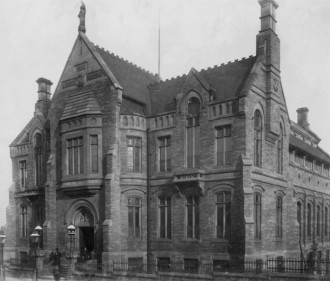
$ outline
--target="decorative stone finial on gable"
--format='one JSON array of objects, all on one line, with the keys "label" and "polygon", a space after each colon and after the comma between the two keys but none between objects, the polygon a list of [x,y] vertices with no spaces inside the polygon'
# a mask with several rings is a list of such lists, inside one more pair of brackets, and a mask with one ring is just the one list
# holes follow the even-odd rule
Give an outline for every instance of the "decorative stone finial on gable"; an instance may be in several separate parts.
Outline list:
[{"label": "decorative stone finial on gable", "polygon": [[85,33],[86,31],[85,22],[86,8],[84,2],[81,2],[80,12],[79,12],[78,16],[80,20],[80,25],[79,23],[78,31],[81,32]]}]

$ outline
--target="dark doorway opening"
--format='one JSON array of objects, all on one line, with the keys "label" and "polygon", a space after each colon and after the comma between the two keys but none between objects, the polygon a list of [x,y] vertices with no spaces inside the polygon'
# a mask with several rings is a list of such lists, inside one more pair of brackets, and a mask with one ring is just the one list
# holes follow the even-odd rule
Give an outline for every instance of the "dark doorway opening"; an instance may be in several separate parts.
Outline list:
[{"label": "dark doorway opening", "polygon": [[79,246],[80,256],[82,261],[87,260],[93,258],[94,248],[94,227],[79,227]]}]

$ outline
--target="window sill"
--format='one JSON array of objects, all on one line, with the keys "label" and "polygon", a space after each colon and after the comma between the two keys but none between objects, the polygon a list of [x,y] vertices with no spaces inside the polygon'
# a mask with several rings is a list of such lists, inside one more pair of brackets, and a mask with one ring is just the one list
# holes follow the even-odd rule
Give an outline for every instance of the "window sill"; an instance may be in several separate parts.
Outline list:
[{"label": "window sill", "polygon": [[226,239],[220,238],[213,238],[209,241],[211,241],[211,243],[229,243],[230,241]]},{"label": "window sill", "polygon": [[150,178],[155,179],[170,178],[171,178],[175,175],[171,172],[157,172]]},{"label": "window sill", "polygon": [[174,242],[169,238],[157,238],[157,242],[164,243],[169,243]]},{"label": "window sill", "polygon": [[200,239],[190,238],[184,238],[180,241],[187,243],[199,243],[202,241]]}]

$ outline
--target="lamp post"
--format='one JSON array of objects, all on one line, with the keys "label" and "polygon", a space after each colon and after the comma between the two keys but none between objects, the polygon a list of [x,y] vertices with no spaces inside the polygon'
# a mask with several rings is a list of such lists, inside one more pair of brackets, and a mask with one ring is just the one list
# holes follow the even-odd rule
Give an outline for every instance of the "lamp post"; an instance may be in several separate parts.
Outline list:
[{"label": "lamp post", "polygon": [[75,226],[71,224],[67,228],[67,232],[69,237],[70,247],[70,255],[71,257],[75,246],[74,235],[75,237],[75,230],[76,230]]},{"label": "lamp post", "polygon": [[42,227],[38,224],[35,228],[35,230],[39,236],[38,243],[38,248],[42,248],[40,246],[41,238],[40,240],[42,233]]},{"label": "lamp post", "polygon": [[5,276],[4,259],[4,247],[6,239],[7,238],[6,235],[5,235],[3,230],[1,230],[0,233],[0,239],[1,255],[1,256],[0,275],[1,273],[0,278],[1,281],[5,281]]},{"label": "lamp post", "polygon": [[35,265],[33,277],[34,275],[36,279],[34,280],[38,281],[38,275],[37,262],[36,258],[37,254],[36,251],[38,246],[39,240],[40,235],[39,235],[37,231],[35,230],[30,236],[32,240],[32,242],[34,245],[34,261]]},{"label": "lamp post", "polygon": [[69,275],[71,276],[74,268],[75,250],[75,230],[76,230],[75,226],[71,224],[67,228],[67,233],[69,237],[70,248],[69,249],[69,255],[67,255],[67,257],[70,261]]}]

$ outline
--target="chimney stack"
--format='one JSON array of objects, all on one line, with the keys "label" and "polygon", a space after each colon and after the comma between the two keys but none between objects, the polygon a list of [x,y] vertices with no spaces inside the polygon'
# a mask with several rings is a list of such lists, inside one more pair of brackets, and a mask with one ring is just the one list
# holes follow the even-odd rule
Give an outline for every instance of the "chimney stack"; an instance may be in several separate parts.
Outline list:
[{"label": "chimney stack", "polygon": [[307,107],[302,107],[304,108],[298,108],[297,111],[297,124],[301,126],[306,129],[309,129],[308,117],[308,113],[309,111]]},{"label": "chimney stack", "polygon": [[274,31],[276,34],[276,10],[279,6],[276,1],[272,0],[259,0],[259,4],[261,5],[261,18],[260,16],[261,22],[261,28],[260,32],[270,29]]},{"label": "chimney stack", "polygon": [[45,116],[47,115],[50,104],[51,94],[51,85],[53,84],[50,80],[40,77],[42,78],[38,78],[36,81],[38,84],[38,98],[35,108],[36,113],[39,112],[40,112]]}]

